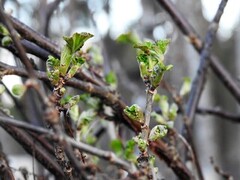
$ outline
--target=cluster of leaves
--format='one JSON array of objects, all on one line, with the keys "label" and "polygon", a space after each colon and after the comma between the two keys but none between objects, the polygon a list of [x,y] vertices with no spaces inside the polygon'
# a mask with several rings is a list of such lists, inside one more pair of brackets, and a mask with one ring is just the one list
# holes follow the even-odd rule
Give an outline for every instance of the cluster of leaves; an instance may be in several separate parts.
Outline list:
[{"label": "cluster of leaves", "polygon": [[52,84],[55,86],[59,83],[60,78],[63,77],[66,79],[69,79],[73,77],[77,71],[85,61],[84,56],[83,58],[82,53],[80,50],[84,44],[86,40],[87,40],[92,37],[93,37],[93,35],[89,33],[76,33],[71,36],[72,37],[66,37],[65,35],[64,39],[66,42],[66,44],[62,50],[60,60],[52,56],[49,56],[49,57],[46,64],[47,68],[47,74]]},{"label": "cluster of leaves", "polygon": [[168,39],[164,40],[159,40],[155,42],[152,42],[148,41],[142,42],[137,36],[132,33],[128,33],[122,35],[118,37],[117,41],[123,43],[129,43],[133,45],[137,50],[137,59],[139,64],[140,74],[143,81],[148,88],[153,91],[158,87],[163,76],[165,72],[170,70],[173,66],[174,65],[165,65],[164,62],[164,55],[170,42]]}]

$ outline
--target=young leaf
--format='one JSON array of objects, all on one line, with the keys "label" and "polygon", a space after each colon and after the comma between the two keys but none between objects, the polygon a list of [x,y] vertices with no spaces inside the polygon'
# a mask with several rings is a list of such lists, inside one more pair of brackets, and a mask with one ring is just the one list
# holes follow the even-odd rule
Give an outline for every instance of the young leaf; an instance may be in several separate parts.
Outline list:
[{"label": "young leaf", "polygon": [[130,161],[135,162],[136,160],[136,155],[134,153],[135,146],[136,144],[134,140],[132,139],[131,139],[127,141],[126,144],[124,152],[124,158]]},{"label": "young leaf", "polygon": [[26,86],[25,86],[21,84],[16,84],[18,85],[14,85],[12,89],[12,93],[17,96],[21,97],[25,92],[27,90]]},{"label": "young leaf", "polygon": [[75,105],[80,101],[80,95],[76,95],[72,97],[71,97],[68,102],[68,104],[70,108]]},{"label": "young leaf", "polygon": [[1,83],[0,85],[0,95],[2,95],[5,90],[5,88]]},{"label": "young leaf", "polygon": [[140,40],[137,35],[131,32],[128,32],[128,33],[120,35],[116,40],[117,42],[122,43],[128,43],[134,45],[138,43],[139,41],[140,43]]},{"label": "young leaf", "polygon": [[172,121],[176,119],[177,115],[178,107],[174,102],[173,105],[172,103],[169,109],[168,118],[168,119]]},{"label": "young leaf", "polygon": [[148,142],[141,137],[141,133],[138,134],[140,135],[133,137],[133,139],[136,143],[138,147],[141,152],[145,152],[146,149],[148,145]]},{"label": "young leaf", "polygon": [[168,116],[169,108],[168,97],[166,96],[161,96],[159,105],[161,109],[163,115],[166,119]]},{"label": "young leaf", "polygon": [[122,155],[123,151],[123,147],[122,142],[118,139],[114,139],[116,140],[112,140],[110,146],[113,151],[114,153],[115,151],[115,154],[119,156]]},{"label": "young leaf", "polygon": [[12,38],[9,36],[4,36],[1,41],[2,46],[9,46],[12,42]]},{"label": "young leaf", "polygon": [[152,128],[151,132],[150,130],[149,139],[150,141],[154,141],[165,136],[167,134],[168,130],[166,125],[157,125],[153,128]]},{"label": "young leaf", "polygon": [[0,34],[4,35],[5,36],[9,36],[10,34],[6,27],[1,23],[0,24]]},{"label": "young leaf", "polygon": [[56,58],[50,55],[48,58],[47,62],[46,63],[47,75],[52,84],[55,85],[58,83],[60,77],[59,68],[60,63],[59,59]]},{"label": "young leaf", "polygon": [[67,47],[70,49],[70,53],[73,54],[77,51],[81,49],[80,48],[84,45],[85,41],[92,37],[93,37],[93,35],[89,33],[83,32],[81,33],[75,33],[70,37],[64,36],[63,38],[66,42],[67,43]]},{"label": "young leaf", "polygon": [[166,40],[160,40],[156,42],[157,45],[161,51],[162,55],[163,54],[165,53],[170,42],[170,40],[168,39],[164,39]]},{"label": "young leaf", "polygon": [[65,45],[61,53],[60,63],[60,67],[59,68],[60,74],[61,76],[65,76],[67,72],[67,70],[68,70],[71,63],[71,59],[72,55],[71,50],[66,46]]},{"label": "young leaf", "polygon": [[115,88],[117,87],[117,78],[116,74],[112,71],[110,71],[105,77],[106,82],[112,87]]},{"label": "young leaf", "polygon": [[129,117],[130,119],[135,120],[141,122],[145,121],[144,120],[143,112],[141,108],[136,104],[133,104],[133,105],[129,107],[127,105],[126,108],[124,110],[125,115]]},{"label": "young leaf", "polygon": [[159,123],[159,124],[166,125],[167,123],[166,119],[161,115],[156,113],[157,112],[152,112],[151,114],[151,118],[152,116],[155,120],[155,121]]},{"label": "young leaf", "polygon": [[191,79],[189,77],[185,77],[184,80],[183,84],[180,90],[180,94],[179,92],[180,96],[184,96],[190,92],[191,86]]},{"label": "young leaf", "polygon": [[78,105],[75,105],[71,107],[69,113],[70,113],[70,117],[75,121],[77,121],[79,117],[79,109]]}]

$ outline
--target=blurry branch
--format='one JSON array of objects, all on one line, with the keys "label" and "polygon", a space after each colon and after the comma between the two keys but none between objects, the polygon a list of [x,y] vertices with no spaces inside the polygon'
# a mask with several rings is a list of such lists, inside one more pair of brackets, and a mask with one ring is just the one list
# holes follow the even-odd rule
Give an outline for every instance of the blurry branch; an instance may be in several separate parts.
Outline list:
[{"label": "blurry branch", "polygon": [[223,179],[232,180],[234,179],[233,176],[232,176],[229,174],[225,172],[218,166],[214,163],[214,160],[212,156],[210,159],[210,161],[211,163],[214,168],[214,169],[216,172],[216,173],[220,175]]},{"label": "blurry branch", "polygon": [[[136,132],[140,132],[141,128],[141,124],[137,121],[133,121],[129,119],[125,116],[123,114],[123,110],[126,106],[119,98],[119,97],[114,94],[111,93],[107,88],[96,86],[96,85],[79,80],[74,79],[66,82],[67,87],[68,86],[74,87],[77,89],[90,93],[99,97],[103,99],[106,104],[111,106],[116,112],[117,118],[118,116],[117,122],[119,123],[121,122],[125,124],[129,127]],[[153,152],[161,159],[162,159],[167,163],[169,167],[173,169],[177,176],[183,179],[192,179],[192,175],[191,174],[183,163],[184,162],[178,161],[175,163],[174,157],[168,152],[168,147],[164,142],[161,141],[150,143],[150,147]],[[9,75],[13,74],[21,76],[27,77],[28,75],[24,69],[11,66],[0,62],[0,68],[2,72],[2,75]],[[39,79],[43,80],[44,81],[49,82],[49,79],[47,77],[46,73],[38,71],[36,73]]]},{"label": "blurry branch", "polygon": [[[71,138],[67,137],[64,138],[60,135],[56,134],[51,131],[47,129],[31,125],[22,121],[7,117],[1,116],[0,117],[0,123],[3,124],[7,125],[10,127],[12,126],[31,131],[45,136],[50,139],[56,141],[60,143],[68,143],[73,146],[73,147],[90,154],[95,155],[99,157],[107,160],[125,170],[130,173],[134,173],[133,172],[131,165],[127,162],[119,158],[113,153],[109,151],[105,151],[80,142],[78,142]],[[65,141],[67,142],[63,142],[64,141]]]},{"label": "blurry branch", "polygon": [[14,27],[15,27],[19,34],[27,40],[32,42],[36,44],[40,47],[46,50],[47,50],[54,55],[57,56],[60,54],[60,49],[58,49],[58,46],[47,38],[41,34],[38,33],[15,18],[9,15],[8,17],[10,18],[12,22]]},{"label": "blurry branch", "polygon": [[27,122],[30,122],[27,116],[23,110],[23,106],[21,104],[17,99],[17,98],[13,96],[9,89],[7,87],[3,82],[4,81],[0,80],[0,84],[2,84],[4,86],[5,90],[5,91],[10,97],[13,101],[18,111],[24,119],[26,119]]},{"label": "blurry branch", "polygon": [[209,109],[205,108],[199,108],[201,107],[197,108],[196,112],[203,115],[213,115],[217,116],[221,118],[224,118],[228,120],[233,122],[240,123],[240,115],[231,113],[229,112],[224,111],[220,108]]},{"label": "blurry branch", "polygon": [[[64,0],[56,0],[48,4],[46,5],[48,6],[41,7],[43,8],[39,11],[41,12],[41,10],[45,10],[44,11],[41,15],[45,16],[44,17],[44,23],[42,25],[43,33],[47,38],[49,35],[49,24],[51,20],[51,16],[52,16],[54,12],[57,8],[61,2],[62,1]],[[44,4],[46,3],[45,1]]]},{"label": "blurry branch", "polygon": [[219,22],[223,13],[225,7],[227,3],[227,0],[222,0],[220,4],[216,14],[213,20],[210,24],[208,28],[208,31],[206,35],[203,48],[200,55],[200,63],[197,72],[197,74],[193,82],[192,87],[190,92],[190,96],[187,105],[186,113],[188,120],[187,120],[190,126],[191,125],[193,121],[196,110],[199,103],[200,98],[206,81],[207,71],[210,63],[210,59],[209,58],[212,45],[216,35],[217,29],[218,31]]},{"label": "blurry branch", "polygon": [[[167,0],[156,0],[167,12],[172,18],[175,23],[179,28],[182,32],[183,34],[187,36],[191,43],[197,51],[200,54],[203,48],[203,43],[199,37],[199,36],[187,20],[179,11],[171,1]],[[238,85],[234,79],[232,77],[220,63],[217,57],[213,55],[210,55],[210,65],[212,69],[216,75],[219,79],[231,93],[236,99],[240,104],[240,89]]]},{"label": "blurry branch", "polygon": [[0,143],[0,179],[4,179],[13,180],[15,179],[13,175],[12,171],[9,167],[9,166],[6,155],[5,154],[3,151],[3,148],[1,142]]},{"label": "blurry branch", "polygon": [[15,46],[18,52],[19,57],[21,61],[25,66],[27,71],[28,71],[29,75],[30,78],[34,79],[35,77],[33,70],[33,68],[31,64],[26,55],[25,50],[22,45],[21,46],[20,40],[16,31],[13,27],[10,21],[9,20],[7,15],[5,14],[2,6],[0,6],[0,16],[1,22],[6,25],[6,27],[8,30],[11,36]]},{"label": "blurry branch", "polygon": [[8,119],[6,122],[2,121],[0,122],[0,126],[12,136],[26,151],[27,152],[33,156],[33,151],[36,159],[47,169],[53,174],[58,177],[63,175],[62,171],[58,165],[54,160],[53,162],[52,156],[45,151],[41,146],[37,145],[31,137],[22,130],[16,127],[14,127],[10,125],[8,125],[8,120],[11,119],[12,118],[9,118],[2,112],[0,112],[1,118],[8,118]]},{"label": "blurry branch", "polygon": [[[215,38],[217,30],[218,30],[219,22],[223,13],[225,7],[227,3],[227,0],[222,0],[220,4],[216,14],[213,20],[210,24],[206,35],[203,48],[200,54],[200,62],[195,79],[193,81],[192,87],[190,92],[190,96],[188,100],[186,109],[186,113],[184,117],[184,128],[186,129],[186,133],[184,133],[191,145],[194,153],[197,157],[197,153],[193,138],[192,126],[197,107],[206,81],[207,72],[210,62],[210,58],[209,60],[210,53],[214,38]],[[202,171],[199,160],[196,157],[196,161],[197,171],[200,179],[204,179]]]}]

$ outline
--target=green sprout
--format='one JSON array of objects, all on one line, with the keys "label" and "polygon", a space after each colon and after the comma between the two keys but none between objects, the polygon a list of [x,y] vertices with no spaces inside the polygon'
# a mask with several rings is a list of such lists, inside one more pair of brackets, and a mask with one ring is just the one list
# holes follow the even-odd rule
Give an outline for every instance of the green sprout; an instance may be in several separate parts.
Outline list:
[{"label": "green sprout", "polygon": [[149,139],[150,141],[154,141],[163,137],[167,134],[168,130],[167,126],[165,125],[155,125],[157,126],[153,127],[151,131],[150,130]]},{"label": "green sprout", "polygon": [[49,56],[46,65],[47,63],[47,74],[52,84],[56,86],[58,83],[60,79],[60,77],[64,77],[68,79],[72,78],[85,61],[84,57],[81,56],[80,50],[84,44],[86,40],[94,36],[92,34],[86,33],[82,32],[84,33],[75,33],[70,37],[63,37],[66,42],[66,44],[62,50],[60,60],[52,56]]},{"label": "green sprout", "polygon": [[129,107],[127,105],[126,108],[124,110],[124,114],[131,119],[137,121],[142,122],[144,121],[144,117],[142,109],[136,104],[133,104],[133,105]]},{"label": "green sprout", "polygon": [[161,41],[153,42],[148,42],[139,43],[134,46],[137,50],[137,59],[139,64],[140,74],[146,86],[152,90],[155,90],[159,85],[162,79],[165,72],[170,70],[173,66],[174,65],[165,65],[163,61],[164,61],[164,54],[170,41],[168,40],[159,40]]}]

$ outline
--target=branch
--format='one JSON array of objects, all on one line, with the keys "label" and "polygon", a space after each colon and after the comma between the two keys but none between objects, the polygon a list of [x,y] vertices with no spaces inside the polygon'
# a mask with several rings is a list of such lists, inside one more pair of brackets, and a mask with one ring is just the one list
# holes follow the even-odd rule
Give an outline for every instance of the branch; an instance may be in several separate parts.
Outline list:
[{"label": "branch", "polygon": [[[168,0],[156,0],[166,11],[172,18],[173,20],[182,32],[182,33],[188,37],[191,43],[197,51],[200,54],[203,48],[203,43],[199,37],[199,36],[190,24],[183,16],[178,10],[172,2]],[[231,93],[235,98],[239,103],[240,101],[240,89],[238,85],[234,79],[232,77],[220,63],[216,56],[212,55],[210,55],[210,65],[212,69],[216,75],[219,79]]]},{"label": "branch", "polygon": [[208,115],[208,114],[211,115],[220,116],[218,117],[227,119],[232,122],[239,123],[240,123],[240,116],[239,114],[235,114],[228,112],[224,111],[220,108],[209,109],[205,108],[199,108],[195,111],[200,114],[205,115],[205,114]]},{"label": "branch", "polygon": [[27,56],[26,55],[25,49],[23,47],[20,42],[18,35],[16,31],[13,27],[10,21],[9,20],[7,15],[5,14],[2,6],[0,6],[0,18],[3,23],[4,24],[5,24],[10,34],[18,52],[18,54],[22,63],[24,64],[29,74],[29,78],[30,77],[34,79],[35,75],[34,74],[33,68]]},{"label": "branch", "polygon": [[16,127],[15,127],[8,125],[8,121],[12,118],[6,117],[1,111],[1,115],[0,117],[6,120],[7,121],[2,121],[0,122],[0,126],[12,136],[26,151],[27,152],[33,156],[33,151],[36,159],[47,169],[53,174],[58,177],[63,176],[63,175],[62,171],[58,165],[44,149],[40,146],[34,143],[33,139],[29,136],[22,130]]},{"label": "branch", "polygon": [[225,7],[227,3],[227,0],[222,0],[220,4],[216,14],[212,22],[209,26],[209,28],[205,38],[204,46],[200,55],[200,63],[197,72],[197,74],[193,82],[192,87],[190,92],[190,96],[187,105],[186,114],[188,118],[188,123],[191,125],[199,102],[204,86],[206,80],[207,70],[210,63],[210,58],[209,60],[210,53],[214,38],[215,38],[217,30],[218,30],[219,22],[223,13]]},{"label": "branch", "polygon": [[130,164],[117,157],[115,154],[109,151],[104,151],[86,144],[82,143],[83,142],[78,142],[71,138],[67,137],[64,138],[47,129],[28,124],[20,120],[17,120],[12,118],[1,116],[0,117],[0,123],[3,124],[1,123],[7,124],[10,128],[10,125],[13,126],[27,130],[44,135],[48,138],[54,140],[58,142],[63,143],[64,140],[75,148],[90,154],[95,155],[102,158],[107,160],[116,165],[120,167],[128,172],[133,173],[133,171]]}]

